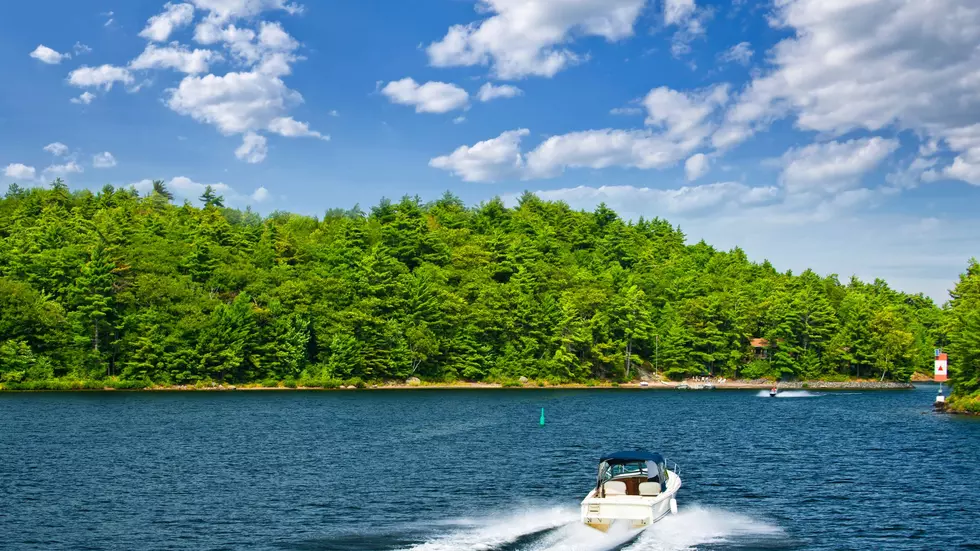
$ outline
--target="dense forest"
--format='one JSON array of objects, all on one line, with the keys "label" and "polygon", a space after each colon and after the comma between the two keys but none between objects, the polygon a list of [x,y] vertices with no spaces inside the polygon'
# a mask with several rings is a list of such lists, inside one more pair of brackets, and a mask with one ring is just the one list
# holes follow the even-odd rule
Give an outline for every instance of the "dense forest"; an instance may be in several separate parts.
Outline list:
[{"label": "dense forest", "polygon": [[970,262],[966,272],[960,276],[960,280],[951,293],[952,297],[947,311],[949,342],[948,348],[954,393],[951,397],[950,405],[955,409],[971,411],[980,414],[980,265],[975,259]]},{"label": "dense forest", "polygon": [[[632,380],[642,373],[678,379],[699,374],[739,378],[908,380],[914,371],[931,373],[933,348],[949,345],[952,358],[968,358],[961,350],[979,351],[978,343],[949,339],[945,313],[928,298],[894,291],[883,281],[866,282],[779,271],[768,262],[752,263],[742,250],[720,251],[703,242],[687,244],[683,231],[662,219],[626,221],[602,204],[592,213],[524,194],[514,209],[497,199],[469,208],[450,193],[426,205],[412,197],[382,202],[369,210],[328,210],[321,219],[276,211],[265,218],[250,210],[233,210],[209,187],[200,199],[201,205],[179,204],[161,181],[147,197],[130,188],[71,191],[60,179],[46,189],[11,186],[0,203],[0,382],[7,388],[57,388],[65,385],[128,386],[239,383],[325,386],[398,380],[511,382],[521,377],[544,382]],[[963,339],[980,339],[980,268],[973,263],[951,304]]]}]

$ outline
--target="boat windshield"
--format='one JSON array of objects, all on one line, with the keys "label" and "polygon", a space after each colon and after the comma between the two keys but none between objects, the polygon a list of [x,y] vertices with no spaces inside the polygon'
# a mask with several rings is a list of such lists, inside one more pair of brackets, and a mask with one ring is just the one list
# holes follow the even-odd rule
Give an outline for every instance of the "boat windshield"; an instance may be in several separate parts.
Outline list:
[{"label": "boat windshield", "polygon": [[[601,469],[601,474],[602,482],[621,477],[648,477],[648,469],[647,462],[635,462],[621,463],[604,466],[607,468]],[[656,470],[653,476],[656,477]]]}]

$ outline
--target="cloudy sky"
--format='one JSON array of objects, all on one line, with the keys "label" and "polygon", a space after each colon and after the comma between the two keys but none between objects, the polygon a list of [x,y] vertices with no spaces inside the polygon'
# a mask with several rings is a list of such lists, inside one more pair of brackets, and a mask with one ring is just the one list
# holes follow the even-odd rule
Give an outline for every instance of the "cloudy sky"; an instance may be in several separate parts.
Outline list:
[{"label": "cloudy sky", "polygon": [[603,201],[628,218],[661,216],[681,226],[693,242],[702,238],[719,248],[743,247],[754,260],[770,259],[777,268],[885,279],[900,290],[926,293],[940,302],[980,242],[980,4],[973,0],[316,0],[189,0],[185,2],[33,0],[0,7],[0,59],[6,78],[0,98],[0,162],[3,184],[39,185],[61,176],[74,188],[98,188],[105,184],[146,186],[148,179],[166,179],[177,194],[196,198],[204,184],[216,184],[233,206],[318,214],[331,207],[367,206],[410,193],[432,200],[448,189],[473,205],[499,194],[511,202],[523,189],[588,210]]}]

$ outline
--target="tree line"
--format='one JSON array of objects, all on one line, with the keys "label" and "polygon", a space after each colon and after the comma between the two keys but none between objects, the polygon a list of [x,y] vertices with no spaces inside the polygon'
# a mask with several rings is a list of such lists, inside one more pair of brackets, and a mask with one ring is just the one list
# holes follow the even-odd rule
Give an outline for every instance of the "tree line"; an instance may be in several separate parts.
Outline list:
[{"label": "tree line", "polygon": [[[722,252],[703,242],[688,244],[682,230],[661,219],[625,221],[603,204],[587,213],[525,193],[513,209],[497,198],[470,208],[450,193],[428,204],[415,197],[383,201],[370,209],[330,210],[318,218],[277,211],[264,217],[248,209],[225,208],[223,198],[208,187],[197,205],[176,202],[162,181],[145,197],[130,187],[72,191],[58,179],[48,189],[11,187],[0,202],[0,384],[43,386],[60,381],[121,381],[135,384],[192,384],[201,382],[328,385],[344,381],[389,381],[415,377],[432,381],[511,381],[521,377],[557,383],[597,380],[630,381],[643,372],[676,379],[703,374],[733,378],[840,379],[856,377],[906,381],[917,370],[931,373],[934,347],[980,352],[979,331],[951,333],[946,313],[925,296],[894,291],[885,283],[776,270],[769,262],[753,263],[740,248]],[[959,325],[980,324],[978,269],[973,263],[950,308]]]}]

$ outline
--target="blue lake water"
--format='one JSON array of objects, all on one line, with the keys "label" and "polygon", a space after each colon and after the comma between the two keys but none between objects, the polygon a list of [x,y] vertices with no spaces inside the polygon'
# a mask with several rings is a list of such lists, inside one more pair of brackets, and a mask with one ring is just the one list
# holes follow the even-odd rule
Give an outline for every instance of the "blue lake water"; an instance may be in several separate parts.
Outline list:
[{"label": "blue lake water", "polygon": [[[754,391],[554,390],[160,393],[68,393],[0,394],[0,548],[7,549],[507,550],[856,549],[865,550],[980,549],[980,419],[931,414],[934,386],[911,391],[807,393],[773,400]],[[680,511],[630,541],[578,525],[578,503],[593,484],[597,457],[603,452],[640,446],[661,452],[681,467]],[[537,424],[542,406],[548,423]]]}]

